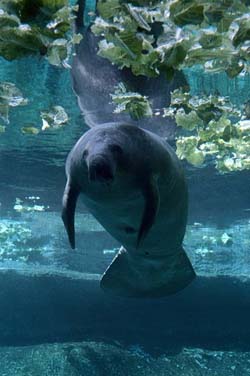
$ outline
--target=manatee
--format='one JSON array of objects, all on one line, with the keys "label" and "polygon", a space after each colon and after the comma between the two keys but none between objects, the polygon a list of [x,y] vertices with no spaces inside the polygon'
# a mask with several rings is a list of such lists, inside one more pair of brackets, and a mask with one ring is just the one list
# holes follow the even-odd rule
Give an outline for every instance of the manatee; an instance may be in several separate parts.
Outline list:
[{"label": "manatee", "polygon": [[88,130],[78,141],[69,154],[66,163],[66,169],[67,181],[63,197],[62,218],[67,232],[71,247],[75,247],[74,217],[77,199],[80,193],[86,208],[114,238],[123,245],[103,275],[100,284],[103,289],[121,296],[134,297],[157,297],[169,295],[177,292],[187,286],[195,278],[195,273],[182,245],[187,219],[188,199],[187,186],[181,165],[174,151],[164,139],[144,129],[127,124],[107,123]]}]

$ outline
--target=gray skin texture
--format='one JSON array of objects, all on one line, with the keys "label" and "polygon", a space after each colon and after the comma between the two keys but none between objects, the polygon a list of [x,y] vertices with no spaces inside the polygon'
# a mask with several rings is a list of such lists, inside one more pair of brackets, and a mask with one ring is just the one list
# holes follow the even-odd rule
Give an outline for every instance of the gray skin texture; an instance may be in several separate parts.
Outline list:
[{"label": "gray skin texture", "polygon": [[182,243],[186,228],[187,214],[187,188],[183,172],[179,162],[173,150],[163,139],[152,133],[131,125],[110,123],[95,127],[84,134],[73,148],[68,157],[66,165],[67,182],[63,199],[63,211],[62,216],[69,238],[72,247],[74,248],[74,215],[77,198],[80,193],[84,203],[88,209],[109,233],[123,245],[111,264],[103,275],[101,283],[102,288],[121,296],[140,297],[157,297],[172,294],[182,289],[192,281],[195,275],[192,267],[182,247]]}]

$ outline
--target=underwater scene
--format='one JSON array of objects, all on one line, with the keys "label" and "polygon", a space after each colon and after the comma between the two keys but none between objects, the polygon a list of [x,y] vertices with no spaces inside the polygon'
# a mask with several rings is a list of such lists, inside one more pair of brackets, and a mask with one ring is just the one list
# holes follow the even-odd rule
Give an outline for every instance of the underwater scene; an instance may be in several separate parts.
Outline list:
[{"label": "underwater scene", "polygon": [[96,0],[69,1],[65,0],[0,0],[0,308],[0,376],[244,376],[250,375],[250,58],[250,2],[234,0],[201,1],[171,0]]}]

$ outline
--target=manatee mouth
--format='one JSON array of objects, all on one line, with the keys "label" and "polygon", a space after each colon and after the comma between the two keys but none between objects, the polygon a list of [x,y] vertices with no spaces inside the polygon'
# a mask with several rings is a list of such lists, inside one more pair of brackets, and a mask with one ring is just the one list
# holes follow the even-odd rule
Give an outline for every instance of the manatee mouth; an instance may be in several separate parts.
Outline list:
[{"label": "manatee mouth", "polygon": [[89,163],[88,170],[88,178],[90,182],[98,182],[111,183],[114,179],[114,166],[109,163],[106,159],[100,157],[96,159],[95,159]]}]

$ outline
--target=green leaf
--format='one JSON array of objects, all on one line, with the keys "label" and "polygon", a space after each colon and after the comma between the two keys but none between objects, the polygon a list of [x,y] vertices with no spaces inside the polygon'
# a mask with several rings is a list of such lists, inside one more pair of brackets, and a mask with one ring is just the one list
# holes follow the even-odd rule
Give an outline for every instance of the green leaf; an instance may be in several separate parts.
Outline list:
[{"label": "green leaf", "polygon": [[192,154],[196,149],[198,144],[199,139],[197,137],[193,136],[188,136],[190,137],[179,137],[177,140],[176,145],[177,147],[176,152],[177,156],[181,159],[185,159],[188,155]]},{"label": "green leaf", "polygon": [[191,164],[195,166],[200,166],[204,163],[205,159],[205,154],[200,150],[199,150],[196,148],[186,156],[187,161]]},{"label": "green leaf", "polygon": [[43,129],[43,131],[47,129],[58,129],[65,125],[68,121],[69,120],[68,116],[66,112],[62,106],[53,106],[50,110],[41,112],[41,116],[43,123],[42,131]]},{"label": "green leaf", "polygon": [[187,115],[183,109],[179,109],[176,114],[175,118],[177,126],[179,126],[190,131],[191,131],[198,127],[203,126],[203,121],[200,119],[195,111],[191,111]]},{"label": "green leaf", "polygon": [[62,9],[68,5],[68,0],[41,0],[41,5],[42,7],[46,7],[50,9],[54,12],[55,12]]},{"label": "green leaf", "polygon": [[73,34],[72,41],[73,44],[79,44],[83,38],[82,34],[78,34],[80,33],[76,34]]},{"label": "green leaf", "polygon": [[222,35],[220,33],[213,31],[204,31],[199,39],[199,42],[202,47],[203,48],[207,49],[216,48],[220,47],[222,45],[223,39]]},{"label": "green leaf", "polygon": [[[6,130],[6,126],[4,126],[0,125],[0,133],[4,133]],[[1,107],[1,106],[0,105],[0,107]]]},{"label": "green leaf", "polygon": [[245,132],[250,134],[250,120],[248,119],[244,120],[242,120],[237,123],[237,128],[240,132],[245,133]]},{"label": "green leaf", "polygon": [[236,21],[238,24],[238,30],[235,34],[233,38],[233,45],[237,47],[240,44],[248,40],[250,40],[250,14],[246,14],[244,15]]},{"label": "green leaf", "polygon": [[103,19],[99,17],[98,17],[95,19],[95,23],[93,24],[91,28],[92,32],[96,35],[101,35],[106,34],[107,36],[107,38],[110,34],[112,35],[116,32],[121,31],[124,29],[119,25],[118,25],[108,22]]},{"label": "green leaf", "polygon": [[189,92],[183,92],[183,90],[181,89],[175,89],[171,94],[171,106],[184,106],[188,104],[190,99],[191,99],[191,96]]},{"label": "green leaf", "polygon": [[23,127],[22,126],[21,131],[23,134],[33,135],[36,135],[41,131],[37,128],[32,126],[25,126],[27,127]]},{"label": "green leaf", "polygon": [[5,82],[1,82],[0,85],[0,117],[7,123],[9,122],[8,117],[9,111],[9,107],[14,107],[27,104],[27,99],[24,98],[21,92],[13,83]]},{"label": "green leaf", "polygon": [[134,7],[130,4],[125,4],[125,7],[128,11],[131,16],[140,28],[147,31],[151,31],[151,27],[150,26],[146,21],[140,12],[140,11],[138,8]]},{"label": "green leaf", "polygon": [[56,66],[61,66],[68,56],[68,44],[66,39],[58,39],[49,45],[47,53],[49,63]]},{"label": "green leaf", "polygon": [[0,117],[7,123],[9,123],[8,114],[9,116],[9,106],[6,104],[4,104],[0,103]]},{"label": "green leaf", "polygon": [[1,13],[1,7],[0,10],[0,29],[4,27],[18,27],[20,25],[20,21],[19,18],[14,15],[9,15],[9,14],[5,12]]},{"label": "green leaf", "polygon": [[111,19],[117,14],[121,11],[121,5],[119,0],[111,0],[107,1],[101,0],[97,2],[97,8],[98,12],[101,16],[103,18],[106,20]]},{"label": "green leaf", "polygon": [[130,92],[126,89],[125,85],[121,83],[116,88],[115,93],[111,95],[113,101],[117,106],[114,112],[119,113],[124,112],[128,112],[133,120],[138,120],[144,117],[152,116],[152,110],[149,102],[147,98],[138,93],[134,92]]},{"label": "green leaf", "polygon": [[188,24],[192,24],[197,25],[201,24],[204,19],[204,15],[203,13],[204,9],[203,5],[200,5],[198,1],[197,1],[176,0],[171,3],[170,8],[170,15],[176,25],[183,26]]},{"label": "green leaf", "polygon": [[119,47],[115,46],[113,43],[109,43],[105,40],[101,40],[99,43],[99,50],[98,55],[99,55],[111,61],[111,62],[116,64],[119,68],[129,67],[130,65],[130,60],[126,58],[126,53]]},{"label": "green leaf", "polygon": [[128,33],[122,34],[115,33],[112,37],[108,38],[113,42],[114,45],[118,47],[125,52],[128,56],[134,60],[136,57],[136,50],[140,50],[140,46],[138,46],[137,40],[133,34]]},{"label": "green leaf", "polygon": [[186,56],[187,51],[183,43],[178,43],[178,42],[173,45],[164,46],[164,45],[157,49],[163,54],[162,63],[168,67],[177,68],[182,64]]},{"label": "green leaf", "polygon": [[234,78],[238,76],[241,73],[245,66],[243,62],[239,61],[239,59],[235,58],[237,59],[232,59],[231,63],[230,64],[226,70],[226,72],[229,78]]},{"label": "green leaf", "polygon": [[[78,41],[68,33],[71,29],[72,25],[72,21],[75,17],[74,10],[78,7],[70,6],[67,0],[39,0],[35,1],[25,0],[0,0],[0,55],[8,60],[12,60],[26,56],[37,54],[43,56],[47,54],[49,45],[49,55],[48,59],[52,64],[60,66],[67,66],[66,61],[69,57],[74,41]],[[67,40],[67,56],[62,58],[66,49],[59,47],[61,38]],[[58,51],[55,51],[56,44]],[[60,60],[64,61],[60,64]]]},{"label": "green leaf", "polygon": [[27,104],[27,100],[25,99],[24,98],[21,92],[13,83],[7,82],[1,82],[0,85],[0,103],[3,103],[8,105],[14,107]]},{"label": "green leaf", "polygon": [[32,53],[36,53],[45,47],[44,41],[40,34],[38,29],[33,29],[28,26],[21,25],[17,28],[13,28],[7,27],[1,29],[0,36],[0,42],[4,43],[8,43],[11,49],[20,49],[20,58],[23,54],[23,51],[27,50],[30,54]]}]

